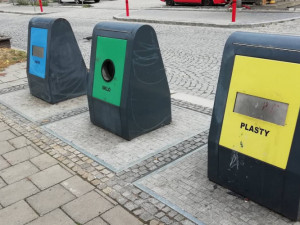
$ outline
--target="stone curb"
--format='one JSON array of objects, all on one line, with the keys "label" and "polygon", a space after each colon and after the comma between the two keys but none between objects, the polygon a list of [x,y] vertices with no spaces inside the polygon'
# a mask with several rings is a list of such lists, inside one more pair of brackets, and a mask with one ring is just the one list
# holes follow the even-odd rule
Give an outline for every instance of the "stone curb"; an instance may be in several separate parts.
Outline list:
[{"label": "stone curb", "polygon": [[300,19],[300,16],[295,18],[286,19],[270,21],[270,22],[255,23],[247,24],[217,24],[209,23],[193,22],[173,21],[163,20],[165,21],[159,20],[147,19],[131,18],[127,18],[122,16],[124,13],[121,14],[113,16],[113,20],[114,19],[118,21],[137,22],[149,23],[162,24],[174,25],[193,26],[210,27],[229,28],[248,28],[259,27],[272,24],[276,24],[285,22],[289,21],[293,21],[299,19]]},{"label": "stone curb", "polygon": [[28,15],[37,15],[52,14],[50,13],[43,12],[39,12],[33,13],[35,12],[31,13],[33,12],[16,12],[10,11],[0,10],[0,13],[8,13],[13,14]]}]

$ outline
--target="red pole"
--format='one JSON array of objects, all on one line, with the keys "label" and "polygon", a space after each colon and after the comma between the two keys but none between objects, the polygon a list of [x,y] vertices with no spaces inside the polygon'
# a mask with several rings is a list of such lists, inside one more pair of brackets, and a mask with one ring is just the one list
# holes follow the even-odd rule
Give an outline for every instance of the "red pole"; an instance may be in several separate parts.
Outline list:
[{"label": "red pole", "polygon": [[41,12],[43,12],[42,1],[43,0],[39,0],[39,3]]},{"label": "red pole", "polygon": [[232,5],[232,22],[235,22],[236,20],[236,0],[233,0]]},{"label": "red pole", "polygon": [[128,0],[126,0],[126,15],[128,18],[129,14],[129,7]]}]

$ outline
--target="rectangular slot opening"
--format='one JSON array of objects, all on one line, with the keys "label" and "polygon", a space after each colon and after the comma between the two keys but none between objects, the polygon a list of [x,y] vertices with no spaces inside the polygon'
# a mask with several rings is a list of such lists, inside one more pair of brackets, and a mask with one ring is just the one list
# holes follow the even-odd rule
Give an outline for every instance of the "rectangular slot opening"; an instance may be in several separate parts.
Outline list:
[{"label": "rectangular slot opening", "polygon": [[44,48],[42,47],[34,46],[33,44],[32,48],[33,47],[32,51],[32,55],[37,57],[42,58],[44,57]]},{"label": "rectangular slot opening", "polygon": [[285,122],[288,108],[288,104],[272,100],[254,96],[237,92],[235,104],[234,108],[234,112],[254,118],[262,120],[283,126],[285,125]]}]

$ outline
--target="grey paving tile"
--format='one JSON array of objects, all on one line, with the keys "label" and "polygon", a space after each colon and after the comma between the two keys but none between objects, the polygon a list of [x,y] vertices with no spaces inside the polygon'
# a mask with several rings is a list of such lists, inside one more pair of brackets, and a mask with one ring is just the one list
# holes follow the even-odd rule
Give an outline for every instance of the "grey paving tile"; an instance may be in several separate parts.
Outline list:
[{"label": "grey paving tile", "polygon": [[76,225],[74,224],[78,225],[71,219],[61,210],[58,208],[51,212],[27,224],[28,225]]},{"label": "grey paving tile", "polygon": [[120,206],[116,206],[115,208],[111,209],[102,215],[101,217],[107,221],[110,225],[129,225],[127,224],[134,225],[142,225],[143,223],[123,208]]},{"label": "grey paving tile", "polygon": [[4,187],[5,185],[6,187],[6,184],[2,178],[0,176],[0,188]]},{"label": "grey paving tile", "polygon": [[60,182],[72,176],[70,173],[59,165],[55,165],[53,166],[48,168],[42,171],[31,176],[30,177],[31,181],[41,189],[43,190]]},{"label": "grey paving tile", "polygon": [[65,189],[60,185],[56,185],[54,186],[49,188],[28,198],[27,197],[27,202],[41,215],[43,215],[51,211],[56,208],[57,208],[66,203],[74,199],[76,197],[73,195]]},{"label": "grey paving tile", "polygon": [[63,210],[75,221],[79,223],[83,224],[98,216],[100,214],[104,212],[113,207],[112,203],[111,203],[102,197],[97,193],[93,191],[82,196],[63,206],[62,207]]},{"label": "grey paving tile", "polygon": [[30,161],[35,165],[41,170],[43,170],[58,163],[58,161],[54,159],[54,158],[50,156],[46,153],[43,154],[31,159]]},{"label": "grey paving tile", "polygon": [[10,184],[14,182],[18,181],[33,174],[38,172],[39,171],[33,164],[28,161],[26,161],[21,163],[10,167],[0,171],[0,175],[4,180],[6,183]]},{"label": "grey paving tile", "polygon": [[0,122],[0,132],[6,130],[8,130],[10,127],[6,124],[4,122]]},{"label": "grey paving tile", "polygon": [[17,136],[10,131],[8,130],[4,130],[6,131],[1,131],[0,134],[0,141],[5,141],[13,138]]},{"label": "grey paving tile", "polygon": [[64,181],[60,184],[62,185],[72,193],[76,196],[79,197],[94,189],[94,186],[93,186],[76,175],[72,177],[67,180]]},{"label": "grey paving tile", "polygon": [[14,165],[32,158],[38,156],[40,153],[31,146],[27,146],[16,150],[8,152],[8,153],[3,154],[3,156],[10,164]]},{"label": "grey paving tile", "polygon": [[38,192],[39,192],[39,189],[27,179],[24,179],[22,180],[6,186],[0,189],[0,203],[5,207],[11,204],[21,200]]},{"label": "grey paving tile", "polygon": [[10,142],[4,141],[0,141],[0,155],[1,155],[7,152],[11,151],[15,149],[11,144],[8,143]]},{"label": "grey paving tile", "polygon": [[104,220],[99,217],[97,217],[92,220],[84,224],[87,225],[108,225]]},{"label": "grey paving tile", "polygon": [[0,157],[0,170],[4,169],[10,166],[10,165],[1,155]]},{"label": "grey paving tile", "polygon": [[1,224],[6,225],[22,225],[38,217],[38,216],[26,202],[22,200],[14,204],[0,210],[0,220]]},{"label": "grey paving tile", "polygon": [[13,139],[9,140],[9,143],[16,148],[21,148],[26,146],[30,144],[31,143],[26,137],[22,136],[18,137],[17,137]]}]

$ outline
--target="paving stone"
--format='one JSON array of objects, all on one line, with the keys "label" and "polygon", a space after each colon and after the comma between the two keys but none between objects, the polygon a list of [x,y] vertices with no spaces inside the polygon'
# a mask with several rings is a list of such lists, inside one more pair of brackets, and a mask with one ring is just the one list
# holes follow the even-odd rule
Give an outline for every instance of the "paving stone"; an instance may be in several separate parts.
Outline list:
[{"label": "paving stone", "polygon": [[24,161],[26,162],[23,162],[0,171],[0,175],[4,180],[6,183],[10,184],[14,182],[18,181],[33,174],[38,172],[39,171],[33,164],[28,161]]},{"label": "paving stone", "polygon": [[10,166],[10,165],[4,158],[0,156],[0,170],[4,169]]},{"label": "paving stone", "polygon": [[58,163],[57,160],[56,160],[52,157],[46,153],[43,154],[31,159],[30,161],[35,165],[41,170],[43,170]]},{"label": "paving stone", "polygon": [[58,184],[32,196],[28,198],[27,197],[27,202],[41,215],[43,215],[64,204],[74,199],[76,197],[69,192],[60,185]]},{"label": "paving stone", "polygon": [[3,131],[8,130],[10,127],[6,124],[4,122],[0,122],[0,132]]},{"label": "paving stone", "polygon": [[22,225],[38,217],[38,216],[26,202],[22,200],[14,204],[0,210],[0,223],[4,225]]},{"label": "paving stone", "polygon": [[3,141],[5,141],[13,138],[17,136],[11,132],[12,131],[6,130],[1,132],[0,133],[0,142]]},{"label": "paving stone", "polygon": [[55,209],[55,210],[27,224],[28,225],[75,225],[76,223],[67,216],[63,211],[59,209]]},{"label": "paving stone", "polygon": [[17,137],[13,139],[9,140],[9,143],[16,148],[21,148],[26,146],[30,144],[31,143],[26,137],[22,136],[18,137]]},{"label": "paving stone", "polygon": [[27,179],[24,179],[22,180],[6,186],[0,189],[0,203],[5,207],[11,204],[23,199],[36,193],[39,192],[39,189]]},{"label": "paving stone", "polygon": [[99,217],[96,217],[96,218],[92,220],[85,224],[86,225],[108,225],[104,220]]},{"label": "paving stone", "polygon": [[70,173],[59,165],[55,165],[53,166],[48,168],[42,171],[31,176],[30,177],[31,181],[36,185],[42,190],[61,182],[62,181],[72,176]]},{"label": "paving stone", "polygon": [[113,207],[113,205],[112,204],[94,191],[92,191],[82,196],[63,206],[62,209],[75,221],[82,224],[87,222],[104,212]]},{"label": "paving stone", "polygon": [[107,221],[110,225],[129,225],[127,224],[134,225],[142,225],[143,223],[136,218],[123,208],[121,206],[117,206],[112,209],[111,209],[102,215],[102,218]]},{"label": "paving stone", "polygon": [[5,185],[6,187],[6,184],[0,176],[0,188],[4,187]]},{"label": "paving stone", "polygon": [[38,156],[40,153],[31,146],[28,146],[21,148],[17,150],[13,151],[3,154],[3,156],[10,164],[14,165],[32,158]]},{"label": "paving stone", "polygon": [[77,197],[79,197],[94,189],[94,186],[93,186],[76,175],[72,177],[67,180],[64,181],[60,184],[63,186],[73,194]]},{"label": "paving stone", "polygon": [[0,155],[5,154],[3,153],[9,152],[15,149],[8,141],[0,141]]}]

